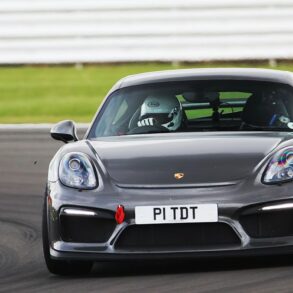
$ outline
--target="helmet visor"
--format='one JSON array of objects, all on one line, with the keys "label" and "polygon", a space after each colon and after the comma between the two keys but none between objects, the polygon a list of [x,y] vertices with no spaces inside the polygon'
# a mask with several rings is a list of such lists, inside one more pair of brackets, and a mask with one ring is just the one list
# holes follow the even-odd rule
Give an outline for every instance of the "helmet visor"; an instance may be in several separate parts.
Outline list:
[{"label": "helmet visor", "polygon": [[148,118],[154,118],[156,122],[160,124],[161,125],[165,124],[171,121],[172,121],[173,115],[171,115],[167,113],[149,113],[151,114],[147,114],[142,117],[141,116],[141,120]]}]

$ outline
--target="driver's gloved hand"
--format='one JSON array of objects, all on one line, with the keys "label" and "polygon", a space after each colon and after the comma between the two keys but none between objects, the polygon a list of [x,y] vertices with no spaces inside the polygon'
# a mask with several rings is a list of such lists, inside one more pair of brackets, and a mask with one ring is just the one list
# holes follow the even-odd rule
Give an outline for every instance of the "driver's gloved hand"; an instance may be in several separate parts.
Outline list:
[{"label": "driver's gloved hand", "polygon": [[153,126],[157,124],[157,121],[153,118],[148,118],[144,119],[140,121],[138,121],[138,127],[149,126]]}]

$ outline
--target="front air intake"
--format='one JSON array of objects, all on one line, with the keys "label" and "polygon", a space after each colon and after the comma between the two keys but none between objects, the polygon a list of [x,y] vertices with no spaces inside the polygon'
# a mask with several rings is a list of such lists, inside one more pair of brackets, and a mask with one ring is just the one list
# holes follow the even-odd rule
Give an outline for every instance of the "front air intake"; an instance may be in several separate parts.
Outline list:
[{"label": "front air intake", "polygon": [[126,228],[119,237],[115,245],[116,249],[127,250],[139,250],[144,251],[148,250],[157,251],[185,250],[206,249],[212,248],[214,249],[234,246],[238,246],[242,243],[232,228],[228,224],[222,223],[193,223],[191,224],[166,224],[144,225],[133,225]]}]

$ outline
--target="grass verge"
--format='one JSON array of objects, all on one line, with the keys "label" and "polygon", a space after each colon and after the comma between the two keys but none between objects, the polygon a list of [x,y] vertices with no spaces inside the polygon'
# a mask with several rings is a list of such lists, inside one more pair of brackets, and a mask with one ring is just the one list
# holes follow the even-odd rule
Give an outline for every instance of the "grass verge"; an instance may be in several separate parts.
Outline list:
[{"label": "grass verge", "polygon": [[[35,67],[31,66],[17,67],[0,67],[0,123],[38,123],[55,122],[65,119],[70,119],[80,122],[90,122],[99,105],[107,92],[117,80],[128,75],[142,72],[163,70],[168,69],[210,67],[250,67],[269,68],[268,64],[264,63],[250,64],[242,63],[232,64],[226,63],[222,64],[218,63],[214,64],[210,63],[198,64],[179,65],[151,63],[144,64],[106,65],[91,65],[80,68],[72,66]],[[293,64],[287,63],[277,65],[276,69],[280,69],[293,71]]]}]

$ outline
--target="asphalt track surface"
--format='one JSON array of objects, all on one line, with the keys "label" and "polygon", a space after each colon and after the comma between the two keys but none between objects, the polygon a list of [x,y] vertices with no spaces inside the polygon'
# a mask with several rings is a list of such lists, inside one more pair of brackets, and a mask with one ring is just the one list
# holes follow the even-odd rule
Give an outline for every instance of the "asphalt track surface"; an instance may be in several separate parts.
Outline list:
[{"label": "asphalt track surface", "polygon": [[288,257],[278,257],[218,259],[211,260],[170,262],[163,261],[138,263],[96,263],[91,275],[76,277],[62,277],[51,275],[47,270],[43,260],[41,242],[41,211],[48,164],[50,159],[61,144],[49,138],[48,130],[37,131],[36,130],[0,130],[0,288],[0,292],[219,292],[293,292],[293,260]]}]

